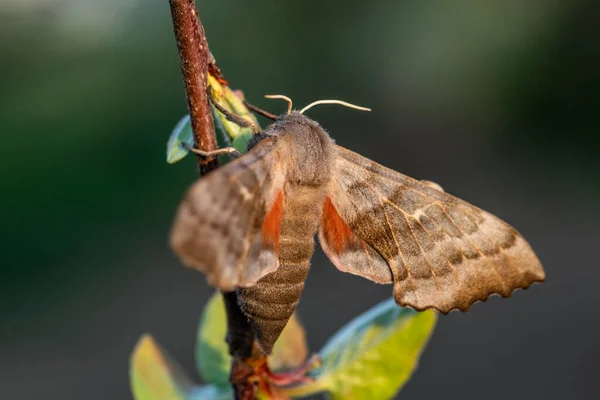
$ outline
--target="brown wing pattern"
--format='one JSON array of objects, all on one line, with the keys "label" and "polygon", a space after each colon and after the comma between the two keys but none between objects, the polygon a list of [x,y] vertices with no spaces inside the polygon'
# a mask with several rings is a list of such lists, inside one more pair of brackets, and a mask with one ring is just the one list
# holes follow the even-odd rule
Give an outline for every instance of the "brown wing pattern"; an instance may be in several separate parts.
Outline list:
[{"label": "brown wing pattern", "polygon": [[321,221],[319,228],[319,240],[324,251],[336,267],[341,271],[362,276],[375,282],[383,284],[393,283],[393,277],[389,266],[385,259],[370,245],[356,235],[352,231],[342,219],[328,197],[324,203]]},{"label": "brown wing pattern", "polygon": [[[269,221],[280,218],[280,199],[284,181],[285,164],[279,157],[274,139],[266,139],[246,154],[200,179],[190,188],[179,208],[172,229],[170,239],[171,246],[185,265],[196,268],[205,273],[210,284],[222,290],[230,290],[255,284],[260,278],[278,268],[277,245],[278,226],[272,221],[264,226],[265,216],[270,215]],[[263,234],[266,240],[262,240]]]},{"label": "brown wing pattern", "polygon": [[[395,300],[401,305],[413,307],[419,310],[434,308],[446,314],[453,309],[467,310],[476,300],[484,300],[495,292],[507,298],[516,288],[526,288],[534,282],[544,280],[544,270],[530,246],[516,230],[496,217],[444,192],[438,185],[430,182],[418,181],[391,170],[348,150],[338,146],[337,166],[330,194],[332,204],[353,233],[377,251],[389,266],[393,276]],[[368,264],[354,265],[353,272],[370,279]]]}]

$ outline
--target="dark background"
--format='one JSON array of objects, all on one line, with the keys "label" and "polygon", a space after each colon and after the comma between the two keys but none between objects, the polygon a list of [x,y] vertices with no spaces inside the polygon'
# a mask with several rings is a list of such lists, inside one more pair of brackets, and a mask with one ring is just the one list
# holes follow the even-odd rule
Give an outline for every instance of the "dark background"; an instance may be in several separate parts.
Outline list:
[{"label": "dark background", "polygon": [[[283,93],[293,98],[298,108],[316,99],[337,98],[372,107],[372,114],[324,105],[309,112],[343,145],[410,176],[436,181],[449,191],[509,221],[528,239],[545,265],[548,282],[514,294],[510,300],[494,298],[464,314],[456,312],[442,318],[413,378],[400,394],[403,399],[459,398],[464,399],[590,399],[600,397],[599,220],[600,181],[599,130],[600,54],[600,17],[592,1],[420,2],[398,1],[198,1],[212,51],[233,87],[243,89],[249,100],[273,112],[283,112],[286,104],[261,98],[265,93]],[[171,129],[186,109],[167,0],[0,0],[0,239],[2,254],[0,269],[0,399],[129,399],[128,356],[142,333],[148,332],[194,375],[193,348],[199,314],[211,291],[200,274],[180,266],[166,245],[172,215],[184,191],[197,175],[192,158],[171,166],[165,163],[165,144]],[[338,272],[318,251],[299,309],[313,350],[318,350],[343,323],[391,294],[392,289]]]}]

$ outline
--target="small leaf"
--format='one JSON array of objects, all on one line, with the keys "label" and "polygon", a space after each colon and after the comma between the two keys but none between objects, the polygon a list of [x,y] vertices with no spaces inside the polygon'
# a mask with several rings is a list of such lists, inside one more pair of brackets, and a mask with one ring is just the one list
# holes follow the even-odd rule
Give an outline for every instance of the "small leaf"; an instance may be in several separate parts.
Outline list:
[{"label": "small leaf", "polygon": [[[241,127],[225,118],[225,116],[215,109],[211,103],[211,107],[219,146],[232,146],[242,153],[247,152],[247,145],[253,134],[252,129]],[[194,147],[193,134],[190,120],[190,116],[186,115],[181,119],[173,130],[169,138],[167,145],[167,162],[172,164],[181,160],[189,153],[188,147]],[[236,93],[227,86],[223,86],[210,73],[208,76],[208,83],[212,88],[213,95],[218,103],[227,110],[253,122],[258,125],[256,117],[247,109],[242,100]],[[228,157],[219,157],[223,163],[228,162]]]},{"label": "small leaf", "polygon": [[[243,102],[237,94],[227,86],[223,86],[213,77],[209,74],[208,83],[212,88],[213,96],[220,105],[227,110],[245,119],[253,122],[258,125],[257,119],[246,107]],[[242,127],[226,119],[224,115],[217,110],[213,110],[213,116],[215,121],[215,125],[218,135],[220,130],[225,134],[220,134],[228,140],[239,152],[244,153],[247,151],[247,144],[253,134],[252,128]]]},{"label": "small leaf", "polygon": [[212,385],[202,385],[196,387],[190,392],[186,398],[186,400],[233,400],[234,396],[233,395],[232,389],[230,386],[226,387],[219,387]]},{"label": "small leaf", "polygon": [[[219,148],[232,147],[233,145],[229,136],[221,120],[221,116],[219,116],[219,111],[211,103],[211,111],[215,127],[215,131],[217,139],[217,144]],[[222,166],[231,160],[231,156],[226,154],[218,156],[219,162]],[[241,152],[246,152],[247,147]]]},{"label": "small leaf", "polygon": [[274,346],[273,351],[269,359],[269,366],[274,371],[293,369],[302,366],[306,361],[308,353],[308,349],[306,341],[306,336],[304,328],[294,313],[288,322]]},{"label": "small leaf", "polygon": [[[225,308],[222,295],[216,291],[205,307],[201,317],[196,348],[196,364],[204,382],[224,387],[229,385],[229,372],[232,360],[225,339],[227,328]],[[301,365],[305,360],[307,353],[305,334],[303,329],[295,314],[293,314],[277,342],[269,359],[269,365],[274,370],[293,368]]]},{"label": "small leaf", "polygon": [[227,326],[225,308],[222,295],[216,291],[204,308],[201,318],[198,333],[196,349],[196,362],[199,372],[205,383],[209,383],[221,386],[229,386],[229,372],[232,360],[228,352],[228,347],[225,341]]},{"label": "small leaf", "polygon": [[172,164],[181,160],[189,153],[189,150],[184,146],[193,147],[194,144],[193,139],[193,134],[189,115],[185,115],[177,124],[170,136],[167,145],[167,162]]},{"label": "small leaf", "polygon": [[381,303],[353,320],[329,340],[320,353],[323,365],[313,373],[315,381],[293,391],[294,395],[313,393],[319,390],[327,390],[332,399],[392,399],[408,379],[416,367],[421,353],[433,330],[437,316],[433,311],[417,312],[411,309],[398,307],[392,299]]},{"label": "small leaf", "polygon": [[130,359],[130,383],[133,396],[135,400],[184,400],[192,387],[192,383],[182,370],[158,345],[150,335],[144,335],[138,342],[134,350]]}]

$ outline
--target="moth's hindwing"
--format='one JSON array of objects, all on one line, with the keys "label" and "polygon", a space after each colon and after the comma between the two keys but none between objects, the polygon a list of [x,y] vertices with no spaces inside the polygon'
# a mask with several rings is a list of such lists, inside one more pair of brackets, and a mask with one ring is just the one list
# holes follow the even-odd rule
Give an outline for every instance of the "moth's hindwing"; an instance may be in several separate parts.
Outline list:
[{"label": "moth's hindwing", "polygon": [[375,282],[384,284],[393,282],[393,277],[389,267],[385,259],[370,245],[356,235],[341,218],[338,212],[332,203],[331,199],[327,198],[324,204],[321,222],[319,229],[319,239],[323,250],[337,268],[341,271],[365,277]]},{"label": "moth's hindwing", "polygon": [[285,174],[285,164],[279,160],[276,139],[265,139],[246,154],[200,179],[191,187],[179,207],[172,229],[170,239],[171,246],[185,265],[196,268],[205,273],[210,284],[222,290],[229,291],[253,285],[262,277],[278,268],[277,246],[282,214],[282,191]]},{"label": "moth's hindwing", "polygon": [[394,282],[394,297],[401,306],[409,306],[419,310],[434,308],[446,314],[453,309],[467,310],[476,300],[484,300],[494,292],[507,298],[516,288],[526,288],[534,282],[544,281],[545,274],[540,262],[527,242],[516,230],[496,217],[446,193],[437,184],[412,179],[337,145],[337,160],[329,196],[330,203],[325,203],[320,232],[320,239],[325,252],[340,270],[359,275],[380,283]]}]

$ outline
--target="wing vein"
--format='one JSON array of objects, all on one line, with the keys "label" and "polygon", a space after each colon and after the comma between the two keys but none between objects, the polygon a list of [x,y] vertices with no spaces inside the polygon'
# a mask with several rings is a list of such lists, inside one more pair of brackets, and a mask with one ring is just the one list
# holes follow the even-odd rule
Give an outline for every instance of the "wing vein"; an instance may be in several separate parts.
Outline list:
[{"label": "wing vein", "polygon": [[[439,283],[437,279],[437,276],[430,263],[421,245],[417,239],[415,234],[406,216],[406,214],[403,210],[393,203],[391,202],[384,196],[373,186],[367,183],[366,184],[376,193],[381,203],[382,199],[386,203],[387,203],[400,212],[403,217],[406,224],[411,233],[411,235],[419,248],[422,255],[433,277],[436,288],[436,290],[440,291]],[[394,238],[396,242],[396,246],[398,247],[395,235],[391,226],[388,219],[384,209],[384,213],[386,216],[386,220]],[[408,264],[404,263],[408,272]]]},{"label": "wing vein", "polygon": [[[407,213],[398,206],[391,202],[389,202],[391,206],[395,208],[402,213],[408,225],[415,240],[419,246],[423,255],[429,266],[436,281],[437,286],[437,275],[431,266],[419,241],[418,241],[414,232],[408,221],[409,216],[419,225],[435,245],[439,252],[444,258],[446,262],[452,271],[456,283],[460,285],[460,282],[456,268],[452,265],[448,258],[437,241],[434,240],[427,229],[423,226],[419,220],[415,218],[411,215]],[[437,224],[435,221],[432,222]]]},{"label": "wing vein", "polygon": [[[482,229],[481,228],[480,232],[484,235],[493,243],[494,243],[501,253],[502,252],[507,257],[510,259],[510,254],[509,256],[503,247],[502,247],[498,241],[489,235]],[[524,274],[525,272],[524,268],[519,264],[521,263],[516,263],[517,267],[521,274]],[[475,224],[475,220],[474,222],[466,212],[465,214],[466,218],[468,218],[471,222]]]},{"label": "wing vein", "polygon": [[504,279],[497,269],[494,263],[489,261],[489,258],[484,254],[480,248],[473,243],[470,239],[460,228],[446,210],[443,204],[438,204],[442,211],[446,216],[449,220],[469,243],[473,246],[480,255],[489,268],[491,264],[491,268],[496,274],[498,276],[505,290],[506,288],[506,283]]},{"label": "wing vein", "polygon": [[[453,225],[473,247],[480,255],[489,268],[491,268],[500,279],[502,285],[506,290],[506,284],[505,280],[496,268],[495,263],[491,262],[487,256],[485,256],[479,247],[475,245],[456,223],[447,212],[442,202],[438,199],[428,194],[418,190],[418,185],[414,184],[410,189],[432,200],[433,200],[432,204],[438,205]],[[375,175],[379,178],[391,182],[397,185],[401,183],[386,176],[379,174]],[[357,166],[365,168],[363,165],[342,155],[343,159]],[[417,181],[402,175],[409,183],[416,183]],[[461,252],[466,261],[468,260],[462,251],[458,247],[457,250]],[[386,169],[382,165],[381,168]],[[399,174],[395,170],[394,173]],[[377,196],[381,196],[379,192]],[[403,213],[405,211],[399,210]]]},{"label": "wing vein", "polygon": [[403,265],[412,288],[415,296],[418,300],[418,296],[415,284],[412,276],[409,270],[408,265],[400,248],[395,234],[394,233],[392,228],[387,214],[379,198],[379,201],[389,229],[392,236],[399,255],[402,259]]},{"label": "wing vein", "polygon": [[[394,173],[400,175],[409,183],[415,185],[409,186],[404,183],[404,186],[406,186],[418,193],[426,197],[435,202],[439,202],[439,198],[433,196],[418,189],[417,180],[401,174],[398,172],[391,170]],[[376,174],[378,178],[386,180],[393,183],[396,185],[402,184],[396,180],[380,174]],[[345,161],[349,162],[359,167],[367,169],[364,165],[363,165],[342,155]],[[385,166],[378,165],[381,169],[387,170]],[[447,193],[441,192],[439,193],[444,195]]]},{"label": "wing vein", "polygon": [[369,265],[369,269],[374,276],[375,273],[374,264],[372,259],[368,251],[366,242],[365,241],[361,239],[361,243],[366,256],[368,260]]},{"label": "wing vein", "polygon": [[389,218],[386,212],[378,192],[374,189],[365,181],[365,185],[371,187],[373,191],[377,194],[377,198],[381,207],[381,209],[385,217],[386,223],[394,241],[398,254],[402,260],[404,269],[405,269],[410,284],[416,297],[417,296],[416,289],[413,278],[410,273],[408,266],[399,245],[395,234],[390,223]]},{"label": "wing vein", "polygon": [[[418,219],[413,217],[415,221],[419,224],[427,235],[432,241],[435,245],[439,252],[444,258],[450,269],[452,270],[454,279],[457,285],[460,285],[460,281],[457,269],[453,266],[448,257],[441,247],[438,241],[434,240],[430,233],[422,223]],[[439,225],[436,221],[430,218],[434,224]],[[454,248],[460,252],[460,248],[459,250],[455,245]],[[466,259],[463,254],[464,259]]]}]

